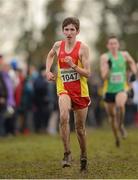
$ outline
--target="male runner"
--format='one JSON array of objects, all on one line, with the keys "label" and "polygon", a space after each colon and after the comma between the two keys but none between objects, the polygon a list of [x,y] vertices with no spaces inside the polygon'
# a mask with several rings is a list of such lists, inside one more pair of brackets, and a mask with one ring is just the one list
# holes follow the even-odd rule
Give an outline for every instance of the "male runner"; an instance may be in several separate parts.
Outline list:
[{"label": "male runner", "polygon": [[68,17],[63,21],[62,25],[62,29],[65,39],[60,41],[55,42],[53,47],[48,54],[46,62],[46,72],[48,81],[55,80],[55,75],[51,71],[51,67],[53,63],[54,56],[57,55],[57,60],[58,72],[56,81],[57,83],[57,92],[59,99],[60,123],[60,131],[64,146],[64,157],[62,163],[62,167],[67,167],[71,166],[71,160],[70,139],[69,115],[71,108],[74,112],[75,122],[75,126],[78,139],[81,151],[80,162],[81,166],[80,170],[83,171],[87,169],[87,159],[86,140],[86,136],[85,123],[87,115],[88,107],[90,101],[87,83],[87,79],[90,75],[89,51],[88,46],[81,42],[76,40],[76,36],[79,34],[80,26],[80,21],[76,18]]},{"label": "male runner", "polygon": [[108,38],[107,45],[108,52],[104,53],[101,57],[101,65],[100,63],[101,71],[101,75],[104,80],[104,87],[103,92],[104,90],[104,95],[105,107],[109,117],[109,119],[111,123],[113,132],[115,137],[116,145],[118,148],[120,145],[120,140],[119,133],[121,133],[122,137],[126,139],[127,133],[123,125],[125,110],[125,104],[127,100],[127,94],[126,90],[127,84],[126,69],[126,65],[128,64],[133,74],[133,79],[132,77],[133,80],[136,74],[136,67],[135,63],[133,59],[127,51],[119,51],[120,46],[118,38],[116,36],[112,36]]}]

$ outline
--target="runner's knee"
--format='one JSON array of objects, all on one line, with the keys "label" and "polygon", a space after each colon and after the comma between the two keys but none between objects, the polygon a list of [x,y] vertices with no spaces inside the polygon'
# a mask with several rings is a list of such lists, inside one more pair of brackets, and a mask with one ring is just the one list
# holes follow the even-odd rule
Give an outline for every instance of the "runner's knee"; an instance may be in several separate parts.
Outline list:
[{"label": "runner's knee", "polygon": [[69,111],[64,111],[60,112],[60,126],[63,126],[69,123]]},{"label": "runner's knee", "polygon": [[116,113],[113,111],[109,111],[108,114],[111,119],[114,119],[116,117]]},{"label": "runner's knee", "polygon": [[62,109],[64,110],[60,110],[60,119],[64,119],[62,120],[69,118],[69,109]]},{"label": "runner's knee", "polygon": [[75,124],[75,128],[78,135],[84,135],[85,133],[85,126],[82,124]]},{"label": "runner's knee", "polygon": [[125,103],[123,102],[121,102],[117,104],[117,108],[120,109],[120,110],[125,108]]}]

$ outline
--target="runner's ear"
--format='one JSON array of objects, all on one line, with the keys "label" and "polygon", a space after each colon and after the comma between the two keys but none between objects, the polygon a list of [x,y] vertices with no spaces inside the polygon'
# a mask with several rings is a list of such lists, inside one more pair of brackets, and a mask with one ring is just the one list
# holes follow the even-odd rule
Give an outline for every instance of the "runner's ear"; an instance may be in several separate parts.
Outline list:
[{"label": "runner's ear", "polygon": [[77,30],[77,36],[80,32],[80,30]]}]

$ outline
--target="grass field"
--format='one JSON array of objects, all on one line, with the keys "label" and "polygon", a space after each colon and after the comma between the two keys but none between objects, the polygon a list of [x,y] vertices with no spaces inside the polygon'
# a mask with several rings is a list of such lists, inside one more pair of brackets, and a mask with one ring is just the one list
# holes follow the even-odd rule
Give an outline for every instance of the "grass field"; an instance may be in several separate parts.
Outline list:
[{"label": "grass field", "polygon": [[74,133],[71,134],[71,143],[73,158],[73,163],[71,168],[61,169],[61,160],[63,157],[63,149],[60,137],[58,136],[53,137],[46,135],[37,135],[33,134],[26,137],[21,135],[17,137],[8,137],[0,140],[0,179],[7,178],[5,179],[13,178],[26,178],[26,179],[30,178],[35,179],[39,178],[52,179],[62,178],[67,179],[88,179],[98,179],[119,178],[134,179],[138,178],[138,129],[132,128],[128,129],[129,135],[127,140],[123,140],[120,148],[119,149],[115,147],[111,130],[107,128],[102,129],[94,129],[88,130],[87,136],[88,146],[89,169],[87,174],[81,174],[79,171],[79,150],[78,143],[76,137]]}]

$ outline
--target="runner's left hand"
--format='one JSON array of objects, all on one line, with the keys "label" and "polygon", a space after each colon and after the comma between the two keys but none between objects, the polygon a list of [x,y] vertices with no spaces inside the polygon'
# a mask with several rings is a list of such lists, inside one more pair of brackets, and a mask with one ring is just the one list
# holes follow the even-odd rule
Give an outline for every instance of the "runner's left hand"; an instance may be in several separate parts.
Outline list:
[{"label": "runner's left hand", "polygon": [[133,73],[130,77],[129,82],[131,83],[135,81],[136,79],[136,75],[134,74]]},{"label": "runner's left hand", "polygon": [[74,65],[72,57],[68,56],[65,57],[65,62],[71,67]]}]

